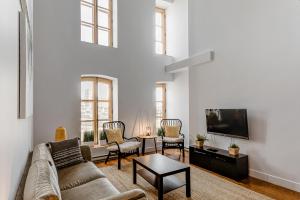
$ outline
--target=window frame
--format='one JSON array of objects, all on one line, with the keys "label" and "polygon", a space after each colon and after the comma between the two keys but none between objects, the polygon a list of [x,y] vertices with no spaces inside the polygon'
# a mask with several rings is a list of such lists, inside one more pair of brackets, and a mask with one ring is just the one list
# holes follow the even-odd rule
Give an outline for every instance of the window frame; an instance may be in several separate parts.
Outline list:
[{"label": "window frame", "polygon": [[[155,96],[155,104],[159,103],[160,102],[162,103],[162,116],[158,116],[157,109],[157,104],[156,107],[156,112],[155,116],[156,120],[159,119],[166,119],[167,115],[167,103],[166,99],[167,91],[166,83],[156,83],[156,85],[155,89],[160,88],[162,88],[162,93],[163,91],[162,96],[163,94],[162,99],[162,101],[160,101],[159,102]],[[155,128],[161,128],[159,127],[161,126],[157,127]]]},{"label": "window frame", "polygon": [[[92,102],[93,104],[93,119],[91,120],[82,120],[81,116],[80,118],[80,124],[81,126],[83,122],[93,122],[94,140],[94,144],[96,145],[99,143],[100,137],[99,127],[98,126],[100,121],[113,121],[113,81],[110,79],[105,78],[101,77],[81,77],[81,83],[84,81],[88,81],[93,82],[93,99],[91,100],[80,99],[81,103],[84,102]],[[98,97],[98,82],[108,84],[110,88],[109,89],[109,99],[107,100],[99,100]],[[108,110],[109,119],[99,119],[99,112],[98,105],[99,107],[99,102],[108,102],[109,112]],[[81,139],[83,142],[83,136],[81,132]]]},{"label": "window frame", "polygon": [[[162,55],[166,55],[167,54],[166,50],[167,40],[166,21],[166,9],[161,8],[157,7],[155,7],[155,14],[158,13],[160,13],[162,16],[161,27],[162,31],[161,35],[162,35],[161,41],[158,41],[156,37],[155,38],[155,43],[161,43],[163,48]],[[157,28],[157,25],[155,22],[155,32]],[[155,51],[156,54],[161,54],[159,53],[158,53]]]},{"label": "window frame", "polygon": [[[81,26],[79,27],[86,26],[92,27],[93,31],[92,39],[92,43],[95,44],[103,46],[113,47],[113,0],[108,0],[108,8],[105,8],[98,5],[98,0],[93,0],[93,3],[88,2],[84,0],[80,0],[80,6],[84,5],[87,6],[91,6],[93,10],[92,19],[93,17],[93,23],[82,21],[82,18],[80,19],[81,23],[80,22]],[[98,12],[102,12],[107,14],[108,16],[108,27],[99,26],[98,23]],[[99,44],[99,39],[98,35],[100,30],[108,32],[108,45]],[[84,41],[80,40],[83,42],[86,42]]]}]

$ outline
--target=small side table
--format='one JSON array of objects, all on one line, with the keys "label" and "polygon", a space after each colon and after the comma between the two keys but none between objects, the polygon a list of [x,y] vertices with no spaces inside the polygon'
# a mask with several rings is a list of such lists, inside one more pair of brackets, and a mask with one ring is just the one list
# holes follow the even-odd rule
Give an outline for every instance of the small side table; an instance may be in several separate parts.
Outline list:
[{"label": "small side table", "polygon": [[153,135],[149,136],[138,136],[138,138],[142,140],[142,155],[146,154],[145,153],[145,144],[147,139],[152,139],[154,142],[156,154],[157,152],[156,140],[157,136],[151,136]]}]

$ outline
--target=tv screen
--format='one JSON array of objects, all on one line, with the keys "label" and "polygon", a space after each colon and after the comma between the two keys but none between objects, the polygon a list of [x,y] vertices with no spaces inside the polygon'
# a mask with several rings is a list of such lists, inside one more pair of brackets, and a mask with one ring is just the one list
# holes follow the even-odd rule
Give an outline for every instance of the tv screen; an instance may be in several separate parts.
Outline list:
[{"label": "tv screen", "polygon": [[247,114],[247,110],[245,109],[206,109],[205,112],[206,112],[207,132],[210,134],[214,134],[226,136],[231,137],[241,138],[245,139],[249,139],[248,131]]}]

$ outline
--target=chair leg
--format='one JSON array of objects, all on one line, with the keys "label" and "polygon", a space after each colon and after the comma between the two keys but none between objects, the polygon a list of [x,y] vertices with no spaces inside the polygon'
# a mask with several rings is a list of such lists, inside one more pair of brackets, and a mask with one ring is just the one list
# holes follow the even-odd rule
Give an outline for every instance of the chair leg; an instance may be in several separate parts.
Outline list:
[{"label": "chair leg", "polygon": [[184,143],[182,143],[182,150],[183,158],[185,158]]},{"label": "chair leg", "polygon": [[108,161],[110,156],[110,151],[105,161],[105,163],[106,165]]},{"label": "chair leg", "polygon": [[121,156],[122,156],[120,151],[119,153],[118,151],[118,168],[120,171],[121,167]]},{"label": "chair leg", "polygon": [[136,153],[137,151],[137,155],[139,158],[139,148],[137,148]]},{"label": "chair leg", "polygon": [[162,155],[164,155],[164,142],[162,142]]}]

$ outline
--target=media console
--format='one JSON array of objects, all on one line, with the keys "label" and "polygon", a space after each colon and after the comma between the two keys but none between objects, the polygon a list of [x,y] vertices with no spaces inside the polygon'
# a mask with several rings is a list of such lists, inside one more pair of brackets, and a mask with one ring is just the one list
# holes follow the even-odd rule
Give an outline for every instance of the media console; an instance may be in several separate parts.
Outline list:
[{"label": "media console", "polygon": [[222,175],[236,180],[240,180],[244,179],[248,177],[248,155],[240,154],[236,156],[229,155],[228,151],[221,149],[205,146],[202,148],[193,145],[189,147],[189,155],[190,163]]}]

